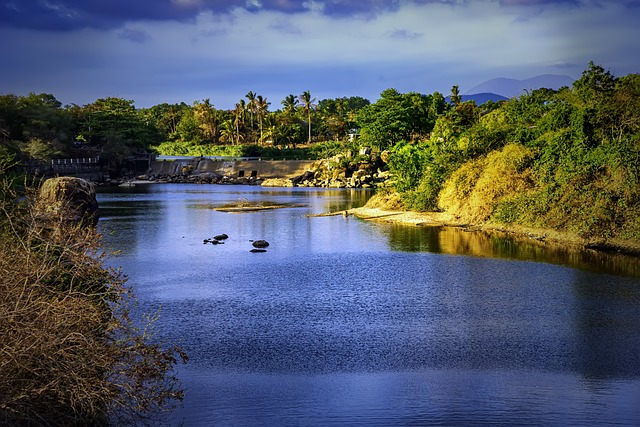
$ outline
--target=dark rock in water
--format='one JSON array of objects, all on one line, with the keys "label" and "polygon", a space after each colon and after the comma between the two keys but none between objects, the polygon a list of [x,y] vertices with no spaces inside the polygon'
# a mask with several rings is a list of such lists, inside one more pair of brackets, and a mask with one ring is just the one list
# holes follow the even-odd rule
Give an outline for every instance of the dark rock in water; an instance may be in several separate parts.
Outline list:
[{"label": "dark rock in water", "polygon": [[214,245],[220,244],[224,244],[224,242],[222,241],[217,240],[213,239],[204,239],[203,242],[205,244],[210,243]]},{"label": "dark rock in water", "polygon": [[256,249],[258,248],[250,250],[250,252],[255,253],[263,253],[268,251],[265,249]]},{"label": "dark rock in water", "polygon": [[224,240],[228,239],[229,236],[223,233],[223,234],[218,235],[214,236],[214,239],[217,241]]},{"label": "dark rock in water", "polygon": [[269,246],[269,244],[267,241],[263,240],[257,240],[252,243],[252,245],[256,248],[265,248]]}]

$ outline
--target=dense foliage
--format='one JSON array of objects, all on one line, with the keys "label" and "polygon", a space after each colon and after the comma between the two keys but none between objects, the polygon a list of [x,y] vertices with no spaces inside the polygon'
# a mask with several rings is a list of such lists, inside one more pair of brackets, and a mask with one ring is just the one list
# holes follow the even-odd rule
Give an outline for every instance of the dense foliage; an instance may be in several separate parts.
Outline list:
[{"label": "dense foliage", "polygon": [[[15,155],[30,171],[45,166],[54,158],[82,158],[99,156],[108,166],[112,174],[117,174],[123,167],[125,160],[152,153],[166,155],[206,155],[257,156],[271,158],[314,158],[318,151],[326,151],[326,146],[318,150],[313,147],[314,143],[332,141],[347,141],[349,134],[357,133],[356,112],[369,104],[369,100],[359,97],[317,100],[307,91],[298,96],[290,94],[281,103],[282,109],[269,112],[270,101],[251,91],[230,110],[216,109],[208,98],[191,104],[161,104],[148,108],[135,109],[133,101],[117,98],[98,99],[93,103],[83,106],[72,105],[64,106],[51,94],[30,94],[26,96],[0,95],[0,141],[5,150]],[[298,149],[304,143],[304,150]]]},{"label": "dense foliage", "polygon": [[397,176],[396,187],[408,208],[418,210],[447,210],[472,223],[491,221],[568,231],[589,238],[640,239],[640,75],[635,74],[617,78],[600,66],[591,63],[574,85],[557,90],[539,89],[497,105],[476,106],[473,102],[455,102],[445,114],[439,116],[429,138],[412,143],[401,141],[394,146],[390,164]]},{"label": "dense foliage", "polygon": [[64,220],[64,211],[58,216],[43,217],[30,193],[17,192],[15,182],[6,173],[8,165],[6,156],[0,163],[0,354],[0,425],[119,425],[149,421],[169,409],[183,394],[172,370],[183,354],[178,348],[159,343],[154,336],[151,321],[134,322],[132,309],[134,302],[119,272],[104,267],[98,237],[93,228]]},{"label": "dense foliage", "polygon": [[285,96],[279,110],[269,111],[270,101],[251,91],[230,110],[216,109],[209,99],[188,104],[162,104],[146,109],[134,109],[133,102],[115,98],[101,99],[87,106],[62,106],[52,95],[0,96],[0,139],[5,153],[16,154],[28,166],[59,156],[79,156],[88,151],[108,158],[112,169],[118,169],[126,157],[142,151],[168,155],[194,155],[250,156],[279,159],[328,157],[340,151],[357,151],[361,145],[390,154],[384,156],[395,177],[395,186],[406,208],[417,210],[449,210],[470,221],[492,221],[559,228],[586,236],[637,238],[640,225],[636,213],[637,205],[640,78],[637,74],[617,78],[600,66],[590,63],[580,79],[560,90],[538,89],[507,101],[477,105],[472,101],[463,102],[457,86],[453,86],[448,103],[442,94],[399,93],[396,89],[385,89],[374,104],[361,97],[316,100],[309,91]]}]

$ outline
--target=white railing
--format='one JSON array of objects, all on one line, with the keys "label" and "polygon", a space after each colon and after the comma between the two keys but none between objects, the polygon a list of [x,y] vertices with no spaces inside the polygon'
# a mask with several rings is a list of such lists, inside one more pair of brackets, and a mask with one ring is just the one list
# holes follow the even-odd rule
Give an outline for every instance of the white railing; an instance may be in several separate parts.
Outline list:
[{"label": "white railing", "polygon": [[86,164],[95,164],[99,163],[99,156],[92,158],[74,158],[56,159],[52,159],[51,162],[52,165],[63,165]]}]

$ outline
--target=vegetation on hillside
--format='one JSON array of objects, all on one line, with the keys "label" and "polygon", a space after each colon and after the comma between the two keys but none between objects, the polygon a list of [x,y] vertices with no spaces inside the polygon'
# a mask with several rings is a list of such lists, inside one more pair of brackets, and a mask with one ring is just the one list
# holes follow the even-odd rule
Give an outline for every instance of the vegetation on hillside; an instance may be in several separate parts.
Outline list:
[{"label": "vegetation on hillside", "polygon": [[184,395],[172,369],[184,355],[178,348],[160,343],[154,335],[152,319],[134,322],[132,309],[135,302],[120,272],[104,267],[98,236],[93,228],[65,221],[63,215],[42,217],[31,193],[17,192],[21,187],[8,174],[10,157],[6,156],[0,161],[0,334],[0,425],[119,425],[151,420],[170,409]]},{"label": "vegetation on hillside", "polygon": [[497,105],[476,106],[473,102],[454,101],[449,111],[438,117],[429,137],[415,142],[401,141],[393,146],[390,164],[397,177],[396,187],[406,207],[415,210],[446,210],[471,223],[495,222],[553,229],[570,232],[591,239],[640,239],[640,75],[635,74],[617,78],[600,66],[591,63],[574,85],[555,91],[541,88]]},{"label": "vegetation on hillside", "polygon": [[359,97],[319,100],[307,90],[299,95],[289,94],[280,103],[280,109],[270,110],[271,101],[251,91],[230,110],[217,109],[209,99],[187,104],[162,104],[142,109],[133,108],[133,102],[115,98],[101,99],[87,106],[62,106],[52,95],[0,96],[0,138],[6,151],[18,155],[23,164],[34,165],[57,156],[72,156],[91,151],[105,157],[116,170],[127,156],[143,151],[169,155],[203,155],[244,156],[280,159],[331,157],[341,151],[357,152],[363,145],[383,154],[395,178],[395,188],[406,208],[416,210],[448,210],[471,222],[496,222],[551,227],[589,237],[638,238],[638,142],[640,114],[640,78],[636,73],[618,78],[591,62],[574,85],[557,90],[539,89],[506,101],[478,105],[473,101],[463,102],[457,86],[453,86],[448,103],[442,94],[401,93],[394,89],[385,89],[375,103]]}]

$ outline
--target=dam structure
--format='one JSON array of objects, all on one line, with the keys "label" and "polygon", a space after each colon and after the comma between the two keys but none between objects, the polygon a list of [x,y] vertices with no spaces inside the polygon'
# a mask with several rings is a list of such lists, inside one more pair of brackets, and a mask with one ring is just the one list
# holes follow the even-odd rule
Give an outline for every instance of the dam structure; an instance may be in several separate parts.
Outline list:
[{"label": "dam structure", "polygon": [[294,178],[316,168],[320,161],[316,160],[264,160],[260,158],[238,157],[222,157],[218,156],[200,157],[158,156],[150,165],[147,176],[159,176],[212,174],[234,178],[270,179],[275,178]]}]

